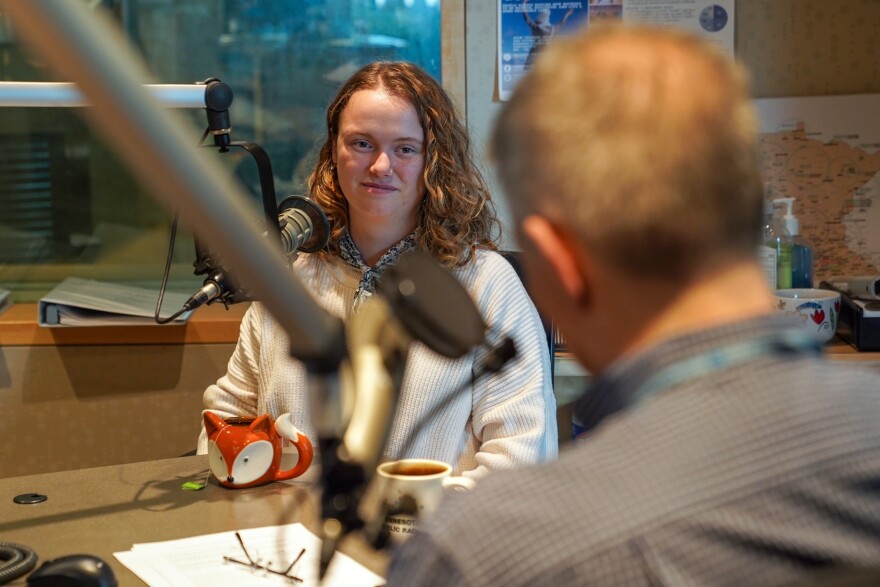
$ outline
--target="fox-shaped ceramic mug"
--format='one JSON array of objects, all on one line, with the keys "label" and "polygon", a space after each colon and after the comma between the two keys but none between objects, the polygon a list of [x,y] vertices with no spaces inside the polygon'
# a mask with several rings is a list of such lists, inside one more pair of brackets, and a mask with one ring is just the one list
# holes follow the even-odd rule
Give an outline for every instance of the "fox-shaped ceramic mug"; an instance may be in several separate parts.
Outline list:
[{"label": "fox-shaped ceramic mug", "polygon": [[[273,422],[269,413],[255,418],[223,418],[211,412],[204,412],[203,418],[208,438],[208,450],[210,470],[220,484],[230,488],[248,488],[274,481],[289,480],[303,474],[311,464],[313,457],[313,448],[309,440],[291,423],[287,413],[281,415]],[[288,439],[297,450],[299,457],[295,465],[289,470],[280,470],[283,438]]]}]

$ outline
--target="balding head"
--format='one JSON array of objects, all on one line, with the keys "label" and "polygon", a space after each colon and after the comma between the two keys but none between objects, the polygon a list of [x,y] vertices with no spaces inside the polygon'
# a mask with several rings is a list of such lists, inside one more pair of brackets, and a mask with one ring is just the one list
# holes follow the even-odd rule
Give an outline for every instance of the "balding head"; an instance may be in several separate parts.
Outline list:
[{"label": "balding head", "polygon": [[501,112],[491,144],[502,182],[518,219],[535,212],[568,227],[600,258],[634,275],[686,280],[717,264],[752,257],[758,242],[762,196],[754,139],[754,123],[744,75],[727,56],[693,36],[672,30],[616,26],[593,29],[556,41],[547,47]]}]

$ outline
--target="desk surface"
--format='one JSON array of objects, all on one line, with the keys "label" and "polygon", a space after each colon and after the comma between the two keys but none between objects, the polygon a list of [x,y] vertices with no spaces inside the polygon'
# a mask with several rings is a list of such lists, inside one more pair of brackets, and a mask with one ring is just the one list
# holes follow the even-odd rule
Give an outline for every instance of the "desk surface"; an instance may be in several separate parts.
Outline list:
[{"label": "desk surface", "polygon": [[[115,558],[112,553],[130,549],[133,544],[168,540],[218,532],[296,522],[300,522],[317,535],[319,494],[310,483],[302,482],[274,483],[255,488],[233,490],[220,487],[213,478],[201,491],[182,490],[181,484],[189,480],[204,480],[208,474],[207,456],[193,456],[181,458],[11,478],[0,480],[0,542],[12,542],[31,547],[39,557],[38,564],[63,555],[82,553],[97,555],[109,563],[119,580],[119,586],[143,585],[142,581]],[[350,535],[339,549],[378,574],[385,575],[388,555],[373,550],[356,535]],[[40,493],[49,496],[45,502],[32,505],[13,504],[13,497],[24,493]],[[13,584],[24,584],[24,577]]]}]

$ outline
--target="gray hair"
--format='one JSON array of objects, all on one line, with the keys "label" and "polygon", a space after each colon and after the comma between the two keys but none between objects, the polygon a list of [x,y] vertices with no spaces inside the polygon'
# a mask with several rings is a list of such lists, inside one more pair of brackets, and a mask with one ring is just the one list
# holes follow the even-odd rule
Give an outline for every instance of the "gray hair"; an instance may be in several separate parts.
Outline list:
[{"label": "gray hair", "polygon": [[721,51],[687,32],[639,26],[609,25],[590,28],[547,45],[500,114],[489,146],[516,219],[534,212],[567,226],[600,257],[631,274],[681,280],[693,277],[717,263],[753,257],[759,240],[763,194],[757,157],[755,123],[745,72]]}]

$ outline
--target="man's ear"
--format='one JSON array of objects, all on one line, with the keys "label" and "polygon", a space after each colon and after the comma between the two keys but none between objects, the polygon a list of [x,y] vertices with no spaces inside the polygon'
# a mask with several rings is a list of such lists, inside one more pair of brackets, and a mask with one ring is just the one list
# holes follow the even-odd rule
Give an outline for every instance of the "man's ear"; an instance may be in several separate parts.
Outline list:
[{"label": "man's ear", "polygon": [[528,245],[536,251],[546,265],[554,274],[572,301],[577,305],[581,306],[589,302],[591,280],[588,257],[576,237],[567,230],[538,215],[529,215],[521,223],[521,236],[529,241]]}]

